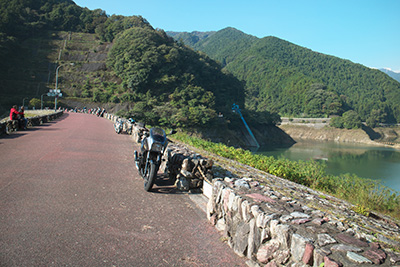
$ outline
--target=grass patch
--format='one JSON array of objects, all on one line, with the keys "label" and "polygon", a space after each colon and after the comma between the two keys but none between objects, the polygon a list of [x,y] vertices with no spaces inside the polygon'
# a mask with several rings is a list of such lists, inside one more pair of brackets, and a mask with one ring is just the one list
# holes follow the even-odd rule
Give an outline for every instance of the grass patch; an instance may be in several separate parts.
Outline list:
[{"label": "grass patch", "polygon": [[184,133],[178,133],[173,137],[183,142],[190,145],[236,161],[266,172],[306,186],[313,189],[329,194],[349,202],[361,208],[362,213],[373,210],[400,220],[400,193],[383,185],[378,181],[359,177],[353,174],[345,174],[338,176],[328,175],[325,171],[326,166],[322,163],[314,161],[293,161],[283,158],[277,159],[263,155],[257,155],[247,150],[227,146],[220,143],[215,143],[198,138],[189,136]]}]

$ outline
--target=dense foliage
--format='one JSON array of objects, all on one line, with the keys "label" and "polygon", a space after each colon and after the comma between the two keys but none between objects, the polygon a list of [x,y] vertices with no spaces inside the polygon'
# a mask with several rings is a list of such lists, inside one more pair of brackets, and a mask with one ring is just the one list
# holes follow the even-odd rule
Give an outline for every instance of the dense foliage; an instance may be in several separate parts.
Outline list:
[{"label": "dense foliage", "polygon": [[53,30],[76,31],[89,32],[94,33],[96,26],[108,19],[106,13],[99,9],[93,11],[86,8],[82,8],[78,6],[71,0],[2,0],[0,3],[0,32],[5,35],[20,38],[26,38],[31,36],[40,34],[49,29]]},{"label": "dense foliage", "polygon": [[113,15],[107,19],[104,23],[98,25],[95,31],[102,41],[111,42],[113,41],[117,34],[122,32],[133,27],[138,27],[143,28],[152,29],[151,25],[141,16],[132,16],[128,17],[119,15]]},{"label": "dense foliage", "polygon": [[[351,110],[346,112],[340,117],[333,117],[330,122],[330,126],[337,128],[354,129],[358,129],[362,128],[362,121],[360,117],[355,111]],[[376,124],[374,125],[368,125],[374,127]]]},{"label": "dense foliage", "polygon": [[38,52],[41,50],[48,50],[51,54],[52,48],[48,47],[48,40],[56,39],[57,35],[52,36],[51,31],[58,31],[58,30],[94,33],[97,26],[103,23],[107,20],[107,16],[105,12],[99,9],[93,11],[86,8],[82,8],[78,6],[71,0],[2,0],[0,3],[0,60],[2,63],[0,66],[0,113],[2,113],[15,103],[19,103],[23,97],[36,97],[40,98],[40,94],[36,89],[33,94],[33,88],[40,88],[48,79],[44,73],[51,69],[53,65],[47,61],[49,55],[43,55]]},{"label": "dense foliage", "polygon": [[267,37],[260,39],[243,33],[233,28],[227,28],[199,41],[192,46],[196,49],[205,52],[211,57],[221,62],[227,69],[246,82],[246,107],[253,110],[265,110],[278,112],[282,115],[320,117],[324,117],[332,115],[341,115],[348,110],[355,110],[363,121],[374,116],[376,110],[382,110],[385,115],[380,122],[400,122],[400,83],[390,78],[379,70],[374,70],[349,61],[318,53],[274,37]]},{"label": "dense foliage", "polygon": [[400,219],[400,215],[398,211],[400,208],[400,194],[384,186],[378,181],[357,177],[356,175],[346,174],[335,176],[326,174],[324,165],[315,161],[293,161],[283,158],[277,159],[245,150],[227,146],[220,143],[217,144],[194,137],[191,137],[183,133],[180,133],[173,136],[183,142],[188,144],[236,161],[269,173],[323,192],[333,195],[350,202],[359,207],[363,207],[364,211],[369,210],[373,210],[390,215],[396,218]]},{"label": "dense foliage", "polygon": [[124,88],[131,93],[133,99],[141,108],[136,107],[130,112],[134,117],[154,123],[160,122],[167,124],[185,127],[205,124],[216,117],[217,112],[224,112],[230,109],[233,103],[243,104],[244,94],[244,89],[241,83],[231,75],[222,72],[220,65],[206,56],[178,44],[161,30],[157,30],[147,27],[137,27],[133,26],[117,35],[108,58],[108,64],[123,81]]}]

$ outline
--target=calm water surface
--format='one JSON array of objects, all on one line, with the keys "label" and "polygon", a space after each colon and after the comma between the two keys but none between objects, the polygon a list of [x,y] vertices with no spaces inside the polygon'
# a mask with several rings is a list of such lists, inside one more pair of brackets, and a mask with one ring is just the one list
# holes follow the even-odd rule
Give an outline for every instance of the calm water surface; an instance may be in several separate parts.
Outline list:
[{"label": "calm water surface", "polygon": [[326,162],[327,167],[326,172],[330,174],[337,175],[344,173],[353,173],[360,177],[381,180],[382,184],[390,188],[400,192],[400,151],[391,148],[371,146],[355,144],[347,144],[332,142],[325,142],[308,141],[297,143],[289,148],[261,148],[256,152],[277,158],[282,156],[291,160],[308,160],[313,159]]}]

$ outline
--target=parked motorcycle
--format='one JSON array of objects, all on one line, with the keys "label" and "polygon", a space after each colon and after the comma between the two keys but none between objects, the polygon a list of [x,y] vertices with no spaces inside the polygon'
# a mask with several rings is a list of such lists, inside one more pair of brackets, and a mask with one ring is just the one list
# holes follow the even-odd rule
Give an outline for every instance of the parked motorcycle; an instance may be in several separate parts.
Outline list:
[{"label": "parked motorcycle", "polygon": [[128,135],[131,135],[133,130],[133,125],[135,124],[135,120],[131,118],[129,118],[126,125],[126,131]]},{"label": "parked motorcycle", "polygon": [[119,134],[122,132],[123,128],[123,124],[124,124],[122,120],[120,119],[118,119],[114,124],[114,128],[116,133]]},{"label": "parked motorcycle", "polygon": [[[143,137],[141,143],[141,152],[139,153],[135,150],[134,154],[136,166],[144,180],[144,188],[147,192],[151,190],[155,182],[157,175],[158,170],[161,164],[162,157],[167,147],[169,140],[164,130],[160,128],[151,128],[149,132],[145,127],[143,128],[147,130],[143,132]],[[173,130],[168,134],[171,135],[177,132]]]}]

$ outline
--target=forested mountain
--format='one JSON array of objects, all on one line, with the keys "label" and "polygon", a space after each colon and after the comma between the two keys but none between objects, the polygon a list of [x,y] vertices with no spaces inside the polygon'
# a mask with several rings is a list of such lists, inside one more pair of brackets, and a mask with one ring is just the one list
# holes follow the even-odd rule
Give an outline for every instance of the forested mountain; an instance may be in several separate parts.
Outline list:
[{"label": "forested mountain", "polygon": [[89,10],[78,6],[71,0],[3,0],[0,4],[1,19],[0,24],[0,58],[4,63],[0,69],[0,105],[5,112],[13,104],[20,103],[24,100],[39,99],[54,86],[56,68],[63,65],[57,84],[62,90],[64,100],[73,98],[77,101],[94,102],[99,106],[105,103],[121,104],[131,103],[132,110],[127,110],[127,114],[149,123],[183,127],[202,126],[217,118],[217,112],[229,113],[234,102],[244,107],[244,85],[237,78],[223,71],[221,66],[203,53],[198,53],[171,38],[162,30],[156,30],[143,18],[139,16],[128,17],[115,15],[109,16],[102,10]]},{"label": "forested mountain", "polygon": [[191,46],[195,49],[204,52],[212,58],[221,62],[224,68],[246,83],[246,108],[253,110],[278,112],[282,115],[293,116],[309,116],[320,117],[334,115],[340,115],[346,111],[353,110],[357,112],[364,121],[378,113],[382,121],[389,122],[400,122],[400,84],[380,71],[368,68],[350,61],[312,51],[275,37],[259,38],[245,34],[233,28],[226,28],[198,41]]}]

